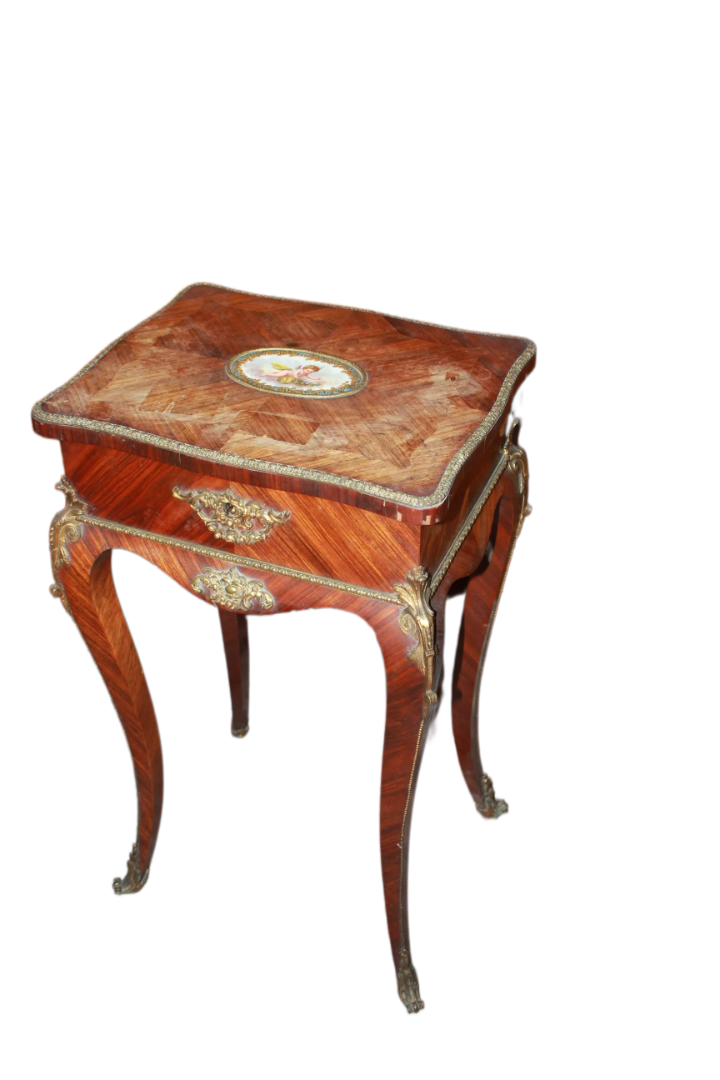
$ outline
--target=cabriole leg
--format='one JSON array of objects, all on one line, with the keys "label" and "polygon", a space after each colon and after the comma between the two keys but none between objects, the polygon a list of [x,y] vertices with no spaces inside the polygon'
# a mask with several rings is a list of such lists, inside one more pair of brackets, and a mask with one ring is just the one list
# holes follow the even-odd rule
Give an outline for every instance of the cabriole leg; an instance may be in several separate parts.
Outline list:
[{"label": "cabriole leg", "polygon": [[249,729],[248,709],[249,697],[249,656],[247,616],[219,608],[219,613],[229,678],[232,707],[231,734],[240,738],[245,736]]},{"label": "cabriole leg", "polygon": [[54,519],[51,531],[51,552],[55,582],[51,591],[57,596],[74,619],[99,669],[116,708],[128,742],[133,761],[138,797],[138,823],[136,841],[133,846],[125,876],[114,880],[113,887],[117,894],[136,892],[146,883],[160,823],[163,791],[163,772],[160,739],[152,702],[139,659],[116,594],[111,571],[111,552],[85,541],[88,531],[76,518],[78,509],[83,507],[68,484],[66,491],[68,506]]},{"label": "cabriole leg", "polygon": [[387,690],[387,707],[382,769],[380,820],[381,856],[387,920],[400,997],[409,1013],[419,1012],[424,1006],[410,952],[408,913],[408,864],[411,815],[418,773],[431,712],[436,702],[435,619],[427,601],[427,579],[421,569],[410,574],[406,583],[396,587],[406,605],[402,608],[387,606],[373,624],[384,656]]},{"label": "cabriole leg", "polygon": [[491,778],[483,771],[480,753],[478,731],[478,705],[482,675],[488,644],[515,542],[526,508],[525,496],[527,475],[523,459],[518,458],[517,468],[509,474],[505,492],[499,504],[491,541],[491,557],[468,582],[453,678],[452,697],[453,730],[460,765],[468,787],[478,810],[484,817],[495,818],[508,811],[508,805],[504,800],[496,798]]}]

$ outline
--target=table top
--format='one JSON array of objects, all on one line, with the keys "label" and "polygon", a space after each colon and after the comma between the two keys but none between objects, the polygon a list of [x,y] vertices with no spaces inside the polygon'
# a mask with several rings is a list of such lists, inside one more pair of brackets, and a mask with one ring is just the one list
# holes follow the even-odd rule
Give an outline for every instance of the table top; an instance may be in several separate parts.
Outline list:
[{"label": "table top", "polygon": [[197,460],[255,473],[355,489],[369,497],[418,508],[442,505],[459,470],[497,426],[516,389],[535,364],[535,346],[524,338],[469,332],[356,309],[261,296],[197,283],[182,291],[165,307],[109,346],[67,383],[33,408],[33,426],[42,435],[117,447],[198,468]]}]

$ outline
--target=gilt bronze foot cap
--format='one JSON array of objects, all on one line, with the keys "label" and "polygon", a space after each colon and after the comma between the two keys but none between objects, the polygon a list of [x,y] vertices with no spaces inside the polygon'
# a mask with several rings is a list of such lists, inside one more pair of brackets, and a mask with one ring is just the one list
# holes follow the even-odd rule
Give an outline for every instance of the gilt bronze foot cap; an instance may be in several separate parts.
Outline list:
[{"label": "gilt bronze foot cap", "polygon": [[240,728],[231,728],[231,733],[234,737],[241,738],[245,737],[249,731],[249,726],[245,726]]},{"label": "gilt bronze foot cap", "polygon": [[113,890],[117,895],[139,892],[147,882],[149,875],[149,866],[141,876],[138,866],[138,857],[137,844],[134,844],[127,865],[127,872],[124,878],[117,877],[113,881]]},{"label": "gilt bronze foot cap", "polygon": [[417,973],[409,958],[408,949],[402,949],[397,971],[398,989],[400,998],[409,1013],[417,1013],[425,1007],[420,995]]},{"label": "gilt bronze foot cap", "polygon": [[407,1012],[410,1014],[416,1013],[420,1011],[425,1007],[423,999],[418,999],[410,1002],[404,1002],[406,1006]]},{"label": "gilt bronze foot cap", "polygon": [[486,818],[498,818],[509,810],[508,804],[505,800],[496,798],[492,781],[488,775],[484,774],[482,779],[484,796],[484,805],[476,804],[479,813]]}]

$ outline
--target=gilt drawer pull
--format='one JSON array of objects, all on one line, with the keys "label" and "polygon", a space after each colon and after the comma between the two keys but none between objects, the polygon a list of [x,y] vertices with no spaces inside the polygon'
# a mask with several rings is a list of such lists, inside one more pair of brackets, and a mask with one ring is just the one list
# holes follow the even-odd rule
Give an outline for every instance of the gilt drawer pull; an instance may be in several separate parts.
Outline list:
[{"label": "gilt drawer pull", "polygon": [[223,492],[203,490],[189,491],[176,486],[172,490],[175,497],[188,503],[216,537],[232,544],[256,543],[267,538],[274,526],[287,523],[291,518],[290,510],[277,511],[254,500],[243,499],[228,490]]}]

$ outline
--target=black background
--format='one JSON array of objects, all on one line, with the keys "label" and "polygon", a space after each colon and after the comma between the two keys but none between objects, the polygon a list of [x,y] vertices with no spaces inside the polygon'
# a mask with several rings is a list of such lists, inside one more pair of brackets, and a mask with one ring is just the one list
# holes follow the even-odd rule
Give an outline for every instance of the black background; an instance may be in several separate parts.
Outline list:
[{"label": "black background", "polygon": [[[108,931],[175,941],[190,964],[225,963],[256,993],[274,999],[279,979],[295,997],[309,984],[307,1008],[342,1009],[357,992],[378,1015],[398,1012],[382,915],[377,842],[378,773],[383,709],[383,675],[378,648],[367,626],[343,612],[320,611],[251,621],[253,733],[242,743],[229,739],[227,690],[215,611],[192,599],[140,558],[122,551],[113,556],[114,573],[159,715],[166,769],[165,811],[152,876],[146,891],[121,905],[109,892],[110,876],[121,873],[134,822],[134,792],[122,734],[95,671],[69,621],[44,590],[51,579],[46,547],[46,524],[63,501],[51,488],[61,471],[57,446],[27,434],[24,446],[35,493],[27,529],[28,601],[35,620],[35,705],[43,715],[41,802],[47,815],[41,841],[58,876],[70,874],[74,919],[102,922]],[[480,740],[484,761],[513,812],[496,825],[479,821],[465,791],[452,749],[447,701],[423,761],[411,837],[410,878],[412,945],[426,1000],[437,1015],[455,1008],[470,978],[503,939],[511,940],[532,900],[527,880],[541,863],[547,795],[540,728],[552,723],[556,626],[541,617],[553,580],[544,559],[553,539],[548,476],[558,477],[558,445],[551,447],[551,360],[532,308],[509,295],[492,305],[475,295],[451,295],[440,290],[413,294],[260,273],[228,273],[224,283],[264,292],[340,301],[444,323],[527,335],[538,344],[538,366],[525,384],[521,411],[531,470],[530,496],[534,511],[520,537],[492,636],[480,705]],[[175,274],[85,275],[81,289],[70,289],[46,306],[47,332],[55,342],[28,371],[28,405],[55,387],[112,338],[156,308],[204,267],[181,267]],[[448,608],[447,662],[450,667],[461,604],[455,599]],[[500,972],[486,988],[504,983]]]}]

